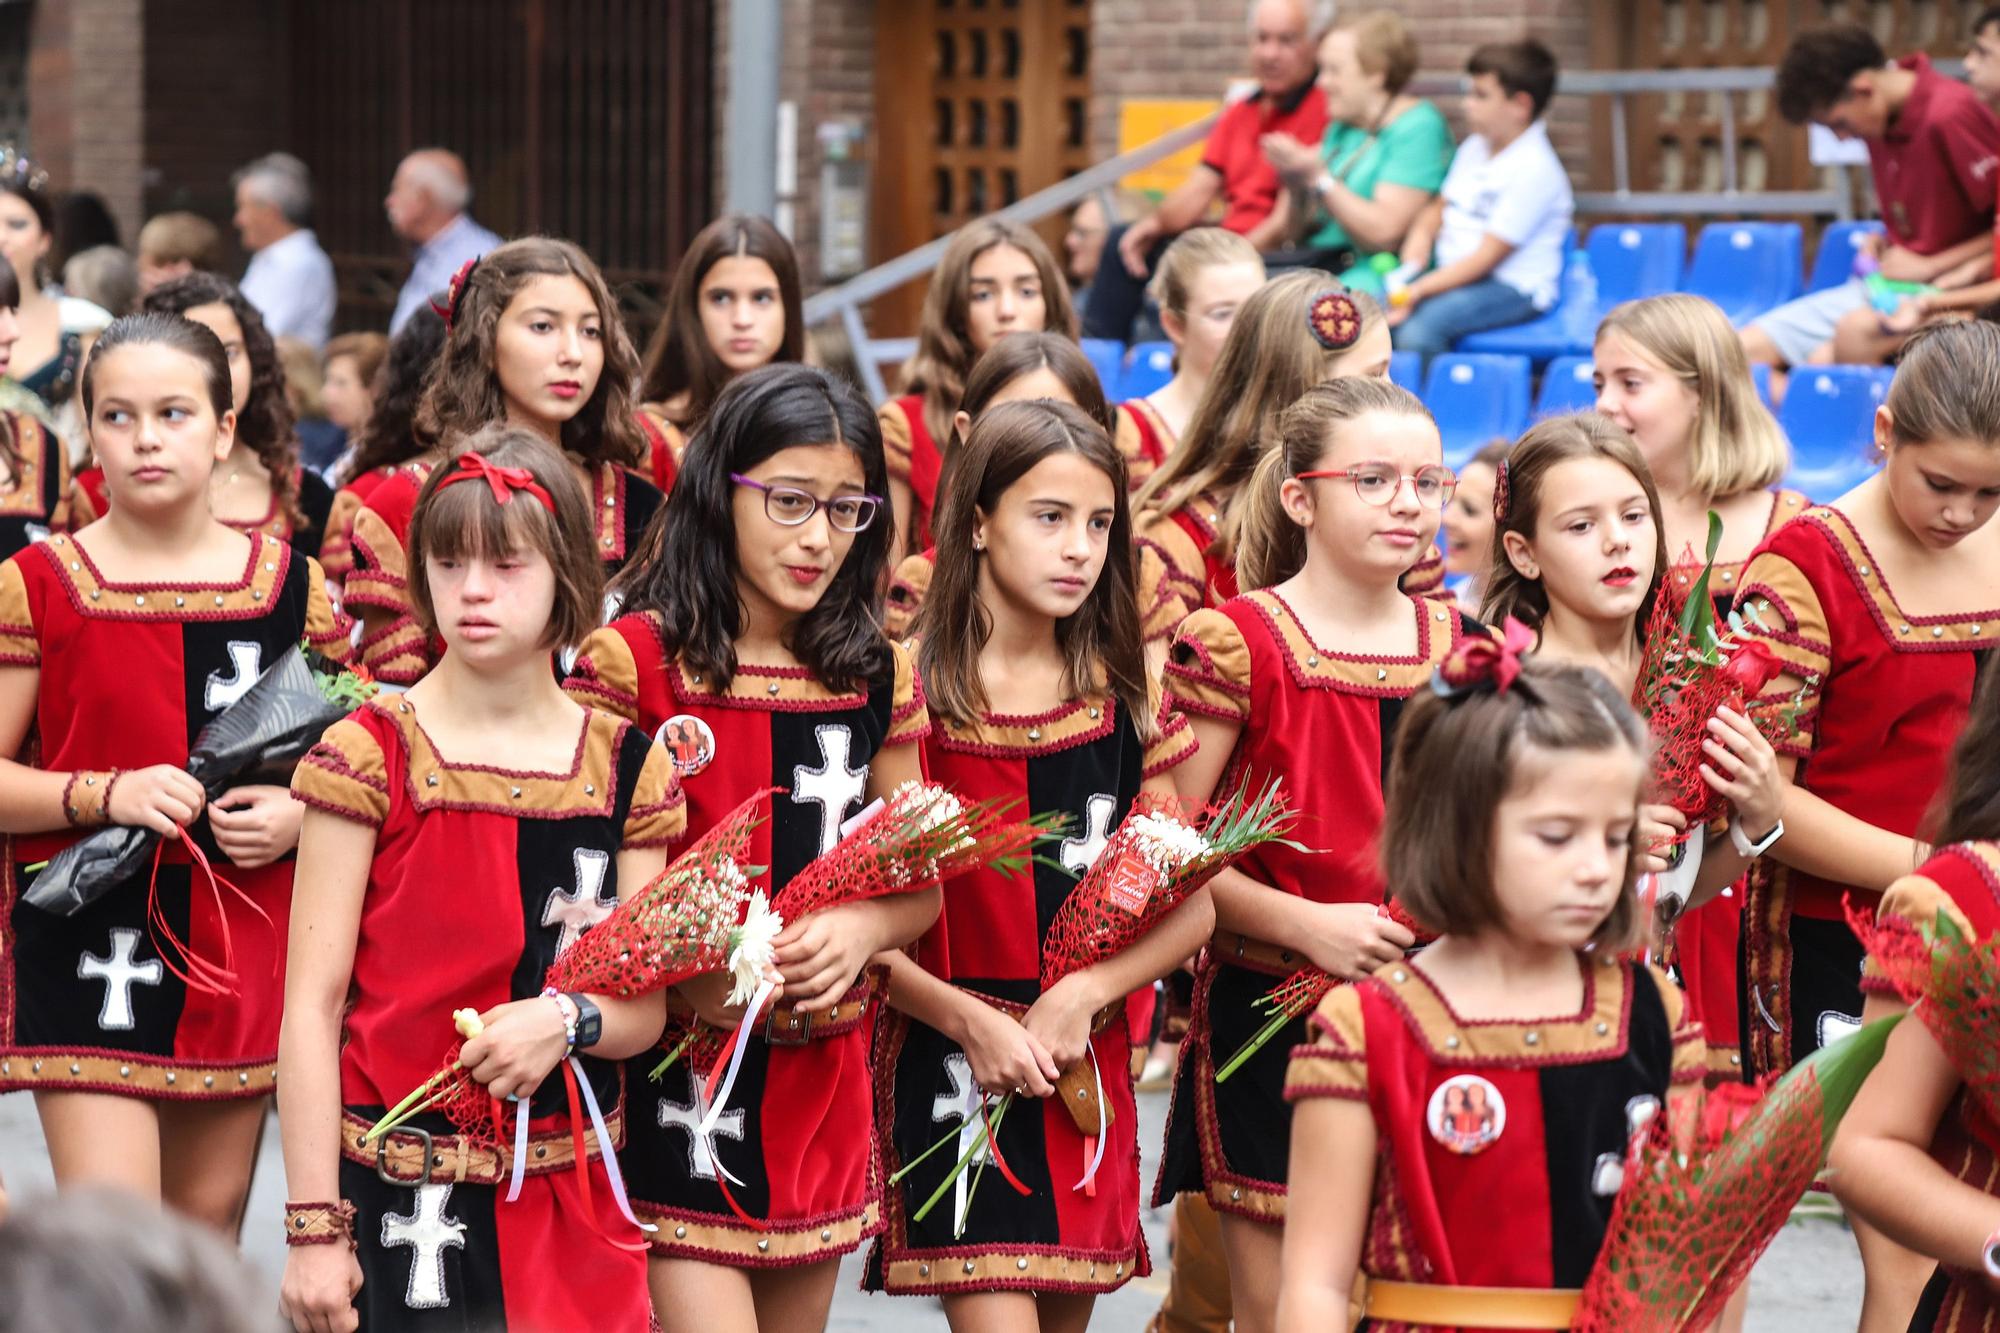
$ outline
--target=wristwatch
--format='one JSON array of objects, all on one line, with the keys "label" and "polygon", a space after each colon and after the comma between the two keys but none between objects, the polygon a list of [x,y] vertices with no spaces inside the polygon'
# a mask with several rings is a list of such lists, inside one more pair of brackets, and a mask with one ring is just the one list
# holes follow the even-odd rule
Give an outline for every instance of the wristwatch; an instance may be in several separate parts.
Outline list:
[{"label": "wristwatch", "polygon": [[1785,831],[1784,823],[1780,818],[1773,828],[1758,841],[1753,842],[1744,831],[1740,820],[1732,821],[1729,827],[1729,836],[1738,853],[1747,858],[1753,858],[1764,854],[1781,839]]},{"label": "wristwatch", "polygon": [[580,993],[567,993],[567,997],[575,1004],[578,1014],[574,1047],[586,1050],[592,1048],[600,1041],[602,1034],[602,1015],[598,1006],[586,996]]},{"label": "wristwatch", "polygon": [[1981,1253],[1982,1265],[1986,1273],[1993,1278],[2000,1279],[2000,1229],[1996,1229],[1986,1240],[1982,1246]]},{"label": "wristwatch", "polygon": [[1323,199],[1333,186],[1336,179],[1328,172],[1322,172],[1313,183],[1314,197]]}]

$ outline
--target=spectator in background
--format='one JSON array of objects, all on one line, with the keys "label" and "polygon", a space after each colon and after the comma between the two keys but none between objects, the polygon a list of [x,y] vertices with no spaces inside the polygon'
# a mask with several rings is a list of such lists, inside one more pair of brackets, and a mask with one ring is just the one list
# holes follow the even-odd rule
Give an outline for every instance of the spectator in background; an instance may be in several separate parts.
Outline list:
[{"label": "spectator in background", "polygon": [[1129,341],[1132,322],[1143,304],[1146,284],[1165,246],[1180,232],[1203,221],[1214,204],[1222,204],[1221,226],[1248,236],[1260,250],[1273,249],[1279,238],[1271,220],[1280,188],[1278,174],[1259,146],[1265,135],[1279,132],[1310,148],[1318,146],[1328,122],[1326,103],[1316,84],[1314,36],[1331,23],[1333,6],[1325,0],[1255,0],[1249,10],[1252,67],[1259,87],[1252,96],[1224,107],[1192,175],[1167,195],[1156,212],[1127,227],[1113,229],[1109,241],[1119,262],[1099,265],[1083,330],[1084,336]]},{"label": "spectator in background", "polygon": [[[1142,210],[1133,192],[1120,189],[1095,193],[1082,199],[1072,210],[1063,242],[1063,256],[1072,294],[1072,302],[1080,319],[1085,309],[1090,288],[1095,281],[1107,250],[1107,241],[1113,227],[1131,223]],[[1105,204],[1108,193],[1113,211],[1108,215]]]},{"label": "spectator in background", "polygon": [[375,387],[389,348],[389,339],[380,333],[360,332],[337,336],[329,342],[325,355],[320,400],[324,418],[341,432],[341,447],[330,464],[320,470],[332,481],[339,462],[345,458],[373,411]]},{"label": "spectator in background", "polygon": [[87,250],[102,246],[120,247],[121,241],[117,223],[102,198],[92,191],[70,191],[57,201],[55,221],[55,242],[52,257],[52,269],[58,273],[66,270],[69,259]]},{"label": "spectator in background", "polygon": [[425,148],[412,153],[400,162],[383,205],[393,230],[413,248],[413,270],[399,293],[388,331],[392,337],[421,305],[448,286],[451,278],[464,263],[500,245],[501,238],[472,219],[467,212],[473,193],[464,163],[456,154],[440,148]]},{"label": "spectator in background", "polygon": [[1448,122],[1432,103],[1403,93],[1419,64],[1419,48],[1401,15],[1382,8],[1347,19],[1324,37],[1319,48],[1319,83],[1332,119],[1319,149],[1308,149],[1284,134],[1265,134],[1260,146],[1287,186],[1274,214],[1280,232],[1306,252],[1303,262],[1338,274],[1343,283],[1384,299],[1382,276],[1370,261],[1385,255],[1394,268],[1409,232],[1442,187],[1455,151]]},{"label": "spectator in background", "polygon": [[1558,73],[1556,58],[1541,42],[1529,39],[1478,47],[1465,66],[1471,80],[1463,109],[1471,133],[1456,151],[1439,198],[1427,208],[1410,231],[1401,253],[1405,263],[1429,270],[1390,294],[1390,317],[1396,348],[1418,352],[1427,363],[1465,334],[1521,323],[1550,308],[1558,298],[1573,207],[1571,186],[1541,118],[1554,91]]},{"label": "spectator in background", "polygon": [[1988,107],[2000,112],[2000,6],[1990,6],[1980,12],[1971,25],[1971,34],[1964,60],[1966,82]]},{"label": "spectator in background", "polygon": [[259,310],[272,336],[302,339],[317,356],[329,337],[338,300],[333,265],[311,229],[312,189],[310,172],[301,160],[287,153],[271,153],[250,163],[232,177],[235,193],[234,225],[244,248],[253,255],[238,290]]},{"label": "spectator in background", "polygon": [[[2000,120],[1969,87],[1937,73],[1922,52],[1892,63],[1866,28],[1843,24],[1806,31],[1793,38],[1776,74],[1776,102],[1781,115],[1793,123],[1818,122],[1841,138],[1866,142],[1886,233],[1886,244],[1876,247],[1881,278],[1951,289],[1967,286],[1992,272],[1996,177],[2000,177]],[[1835,334],[1883,333],[1867,282],[1859,275],[1843,285],[1798,298],[1759,317],[1740,332],[1749,359],[1778,366],[1832,362]],[[1901,342],[1900,334],[1849,353],[1873,361]]]},{"label": "spectator in background", "polygon": [[10,150],[0,151],[0,253],[14,271],[21,299],[16,312],[20,330],[7,373],[11,380],[39,402],[32,405],[9,400],[5,407],[38,411],[53,425],[53,415],[72,395],[81,358],[80,333],[66,326],[50,260],[54,239],[54,211],[44,172]]},{"label": "spectator in background", "polygon": [[155,215],[140,228],[137,244],[137,264],[141,299],[168,282],[196,271],[217,272],[221,264],[221,235],[219,229],[205,218],[190,212],[177,211]]},{"label": "spectator in background", "polygon": [[327,418],[323,398],[323,374],[320,356],[302,340],[288,337],[276,340],[277,357],[284,376],[285,396],[292,413],[300,463],[304,469],[323,478],[327,477],[346,449],[347,439],[345,432]]},{"label": "spectator in background", "polygon": [[140,280],[138,266],[132,257],[115,245],[98,245],[73,255],[62,268],[62,282],[66,295],[89,302],[100,308],[111,320],[121,317],[136,308],[140,295]]}]

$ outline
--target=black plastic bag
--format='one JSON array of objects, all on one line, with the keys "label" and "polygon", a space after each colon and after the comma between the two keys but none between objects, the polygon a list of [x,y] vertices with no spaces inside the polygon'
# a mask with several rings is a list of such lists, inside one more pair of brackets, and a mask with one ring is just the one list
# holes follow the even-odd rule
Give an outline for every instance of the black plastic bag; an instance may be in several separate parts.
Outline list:
[{"label": "black plastic bag", "polygon": [[[267,669],[241,698],[223,710],[199,733],[187,766],[211,800],[233,787],[263,776],[288,783],[290,771],[328,728],[352,711],[348,704],[331,702],[316,679],[315,661],[322,671],[340,671],[338,663],[295,647]],[[150,829],[115,824],[93,832],[54,856],[21,896],[28,905],[61,916],[74,915],[144,867],[161,836]]]}]

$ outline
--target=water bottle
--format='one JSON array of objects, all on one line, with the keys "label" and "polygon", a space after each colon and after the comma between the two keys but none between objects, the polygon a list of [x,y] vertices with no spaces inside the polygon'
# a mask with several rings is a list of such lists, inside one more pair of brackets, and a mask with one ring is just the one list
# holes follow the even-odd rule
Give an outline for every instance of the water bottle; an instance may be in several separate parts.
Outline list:
[{"label": "water bottle", "polygon": [[1600,318],[1598,286],[1589,255],[1580,247],[1571,253],[1563,276],[1561,296],[1561,321],[1564,340],[1576,349],[1587,350],[1594,345],[1596,330]]}]

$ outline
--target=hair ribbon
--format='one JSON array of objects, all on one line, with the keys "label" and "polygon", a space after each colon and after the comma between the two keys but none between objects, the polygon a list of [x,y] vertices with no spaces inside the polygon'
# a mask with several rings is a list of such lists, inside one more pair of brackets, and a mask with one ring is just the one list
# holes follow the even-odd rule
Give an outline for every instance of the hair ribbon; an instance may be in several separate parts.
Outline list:
[{"label": "hair ribbon", "polygon": [[466,261],[453,276],[446,289],[445,300],[441,303],[435,299],[430,300],[431,307],[443,320],[448,334],[453,327],[467,288],[481,257],[477,256]]},{"label": "hair ribbon", "polygon": [[525,493],[536,499],[553,517],[556,508],[548,491],[536,481],[532,472],[525,468],[496,465],[484,455],[474,452],[467,452],[457,456],[457,470],[438,483],[438,491],[462,481],[484,479],[497,503],[505,507],[516,493]]},{"label": "hair ribbon", "polygon": [[1431,683],[1434,692],[1446,698],[1456,698],[1471,692],[1489,689],[1504,697],[1520,676],[1524,656],[1536,647],[1537,632],[1510,614],[1498,640],[1484,637],[1468,639],[1452,652],[1440,666]]}]

